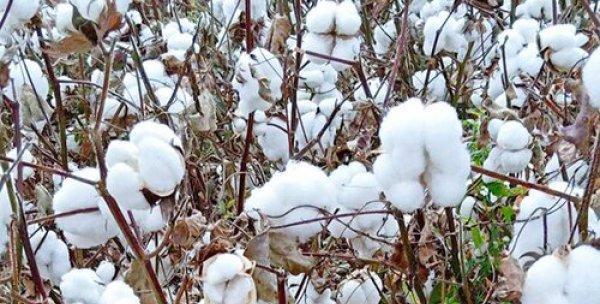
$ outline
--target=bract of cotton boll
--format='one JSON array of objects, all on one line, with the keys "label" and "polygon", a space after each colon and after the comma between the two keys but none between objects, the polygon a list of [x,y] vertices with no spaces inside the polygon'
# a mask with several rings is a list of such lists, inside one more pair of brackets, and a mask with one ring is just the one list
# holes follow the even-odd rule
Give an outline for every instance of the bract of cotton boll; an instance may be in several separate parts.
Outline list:
[{"label": "bract of cotton boll", "polygon": [[210,299],[211,303],[229,304],[230,303],[254,303],[256,300],[256,288],[252,279],[248,273],[253,267],[252,263],[243,256],[238,254],[222,253],[214,256],[203,262],[202,280],[206,298]]},{"label": "bract of cotton boll", "polygon": [[[112,225],[109,219],[105,218],[100,211],[95,211],[77,214],[76,216],[62,217],[56,219],[56,223],[58,228],[62,229],[66,238],[70,243],[79,248],[87,248],[96,246],[105,242],[110,238],[116,236],[118,229],[116,226]],[[55,213],[62,213],[78,209],[99,207],[99,204],[105,204],[93,185],[87,184],[71,178],[66,178],[62,184],[61,188],[55,193],[52,206]],[[91,180],[96,182],[99,178],[99,172],[97,168],[88,167],[73,173],[77,176]],[[84,226],[80,223],[86,223]]]},{"label": "bract of cotton boll", "polygon": [[588,94],[589,98],[589,104],[596,109],[600,109],[600,86],[597,84],[600,83],[600,48],[597,48],[590,56],[585,65],[583,69],[582,80],[584,86]]},{"label": "bract of cotton boll", "polygon": [[71,0],[72,5],[76,8],[79,13],[83,18],[94,22],[98,22],[99,18],[106,8],[107,5],[106,0]]},{"label": "bract of cotton boll", "polygon": [[[19,152],[22,152],[20,159],[21,161],[35,164],[36,160],[32,154],[28,149],[26,149]],[[22,171],[23,179],[27,179],[33,176],[34,172],[33,168],[23,166]],[[19,155],[16,148],[13,148],[5,155],[13,160],[17,160]],[[16,179],[18,174],[17,167],[11,171],[12,178]]]},{"label": "bract of cotton boll", "polygon": [[60,287],[62,298],[66,303],[98,303],[104,289],[100,284],[102,282],[95,272],[87,268],[82,269],[73,269],[64,275],[60,283]]},{"label": "bract of cotton boll", "polygon": [[525,148],[528,144],[530,140],[530,135],[528,131],[520,122],[513,120],[504,123],[500,129],[498,133],[497,141],[498,145],[504,149],[511,150],[519,150]]},{"label": "bract of cotton boll", "polygon": [[567,267],[565,261],[553,255],[547,255],[535,262],[528,271],[526,275],[521,302],[525,304],[544,303],[560,303],[569,304],[564,297],[563,291],[567,278]]},{"label": "bract of cotton boll", "polygon": [[59,239],[54,231],[47,231],[37,225],[29,225],[28,230],[30,237],[31,247],[36,248],[35,255],[35,260],[42,277],[48,279],[54,284],[59,284],[62,276],[71,270],[71,266],[69,258],[69,252],[65,243]]},{"label": "bract of cotton boll", "polygon": [[406,213],[411,213],[418,209],[423,207],[424,205],[425,194],[423,185],[420,182],[416,181],[404,181],[395,183],[384,191],[385,196],[395,207]]},{"label": "bract of cotton boll", "polygon": [[116,303],[121,304],[139,304],[140,302],[139,298],[135,294],[133,290],[130,286],[125,283],[121,281],[113,281],[107,285],[99,299],[99,304],[112,304]]},{"label": "bract of cotton boll", "polygon": [[107,191],[112,195],[121,207],[127,209],[149,209],[150,206],[142,191],[144,184],[140,178],[139,174],[130,166],[124,163],[117,163],[108,170],[108,174],[106,180]]},{"label": "bract of cotton boll", "polygon": [[337,5],[335,13],[335,21],[336,33],[339,35],[355,35],[358,31],[360,27],[361,23],[361,19],[359,15],[355,5],[353,1],[345,0]]},{"label": "bract of cotton boll", "polygon": [[139,149],[139,174],[145,188],[154,193],[160,196],[165,196],[171,194],[182,180],[185,173],[185,168],[183,159],[180,153],[170,145],[156,138],[149,137],[144,139],[137,145]]},{"label": "bract of cotton boll", "polygon": [[529,163],[531,159],[533,154],[531,150],[527,149],[523,149],[514,151],[508,150],[503,151],[500,157],[500,162],[502,167],[505,172],[512,173],[518,173],[522,171],[526,168]]},{"label": "bract of cotton boll", "polygon": [[329,33],[335,29],[336,13],[338,5],[333,1],[321,0],[307,13],[306,18],[306,23],[307,29],[311,32],[318,33],[322,34]]},{"label": "bract of cotton boll", "polygon": [[124,163],[134,169],[138,169],[138,158],[139,150],[134,144],[129,141],[119,140],[112,140],[109,144],[106,150],[105,155],[105,160],[106,164],[109,169],[113,166],[119,163]]}]

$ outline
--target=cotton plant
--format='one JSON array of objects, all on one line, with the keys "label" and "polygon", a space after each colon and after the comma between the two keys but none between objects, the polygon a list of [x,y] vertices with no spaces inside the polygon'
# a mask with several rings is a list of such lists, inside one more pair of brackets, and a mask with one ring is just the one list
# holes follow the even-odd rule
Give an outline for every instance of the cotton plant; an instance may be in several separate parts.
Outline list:
[{"label": "cotton plant", "polygon": [[[425,187],[429,188],[429,194],[436,205],[443,207],[457,207],[465,196],[467,180],[470,170],[470,157],[466,147],[462,142],[462,127],[454,108],[445,102],[437,102],[425,107],[419,98],[411,98],[390,110],[383,120],[379,133],[382,145],[382,153],[378,156],[373,165],[374,173],[383,189],[386,198],[397,208],[404,212],[409,213],[423,207],[425,203]],[[449,162],[449,158],[455,161]]]},{"label": "cotton plant", "polygon": [[113,140],[108,146],[105,157],[108,169],[107,184],[108,191],[122,208],[136,210],[149,210],[154,202],[149,202],[144,194],[146,190],[157,196],[162,197],[172,195],[184,177],[185,171],[184,159],[182,153],[181,141],[177,136],[168,126],[151,121],[142,121],[133,127],[129,136],[129,141]]},{"label": "cotton plant", "polygon": [[595,303],[600,295],[600,290],[595,283],[600,278],[597,270],[600,268],[600,252],[595,248],[589,245],[580,245],[571,251],[566,253],[562,252],[555,252],[554,254],[544,256],[535,262],[526,273],[521,299],[522,304],[546,303],[579,304],[590,304]]},{"label": "cotton plant", "polygon": [[373,173],[367,171],[361,163],[355,161],[346,165],[342,165],[332,171],[329,177],[337,188],[338,214],[357,213],[357,216],[336,219],[331,222],[328,227],[333,236],[348,238],[358,256],[371,258],[375,252],[381,249],[387,249],[377,240],[382,239],[392,243],[398,234],[399,228],[395,219],[392,215],[386,213],[380,214],[359,214],[362,212],[387,210],[387,206],[379,199],[381,188]]},{"label": "cotton plant", "polygon": [[60,289],[63,300],[68,304],[82,303],[83,304],[109,304],[113,303],[128,304],[139,304],[140,300],[131,287],[119,279],[113,280],[115,268],[113,264],[108,262],[104,262],[99,265],[96,271],[89,268],[74,269],[63,275],[60,284]]},{"label": "cotton plant", "polygon": [[[513,229],[513,236],[509,248],[511,254],[522,266],[531,261],[532,257],[527,253],[541,253],[545,250],[550,252],[560,246],[568,244],[572,230],[575,229],[577,214],[575,206],[560,198],[534,190],[530,190],[529,194],[522,200]],[[583,192],[582,189],[571,186],[563,182],[553,182],[548,186],[555,190],[569,193],[575,196],[581,196]],[[578,238],[576,233],[573,241],[576,242]]]},{"label": "cotton plant", "polygon": [[[323,216],[323,212],[335,212],[337,205],[336,186],[320,168],[305,162],[288,161],[285,170],[274,173],[270,180],[260,187],[253,189],[244,206],[245,211],[255,222],[265,218],[268,225],[273,226],[297,223],[301,221],[310,220]],[[303,243],[313,236],[322,231],[326,221],[316,221],[297,227],[289,227],[277,230],[287,236]]]},{"label": "cotton plant", "polygon": [[568,71],[583,64],[583,60],[588,56],[588,52],[580,48],[587,43],[589,38],[584,33],[577,33],[577,29],[575,25],[569,24],[556,24],[548,27],[540,31],[539,36],[540,42],[540,46],[542,50],[546,49],[548,52],[548,58],[551,64],[560,70],[564,70]]},{"label": "cotton plant", "polygon": [[256,48],[250,53],[243,53],[237,61],[233,83],[233,87],[239,94],[240,100],[238,106],[238,110],[244,117],[257,110],[264,111],[268,110],[274,102],[282,97],[281,87],[283,78],[283,69],[277,57],[267,50],[262,48]]},{"label": "cotton plant", "polygon": [[257,299],[257,292],[255,284],[250,273],[254,266],[252,262],[240,254],[235,253],[222,253],[214,256],[203,262],[202,283],[205,303],[210,304],[233,304],[256,303]]},{"label": "cotton plant", "polygon": [[590,105],[596,109],[600,109],[600,86],[596,85],[600,82],[600,48],[598,48],[590,55],[583,69],[582,80],[584,86],[589,97],[589,101]]},{"label": "cotton plant", "polygon": [[[328,0],[321,0],[306,14],[306,27],[308,31],[303,37],[302,45],[304,49],[319,54],[350,61],[354,60],[360,51],[360,41],[358,37],[358,33],[361,25],[361,18],[353,1],[345,0],[339,3]],[[310,60],[315,63],[330,63],[335,70],[341,71],[351,67],[344,63],[334,60],[325,59],[309,55]]]},{"label": "cotton plant", "polygon": [[[488,125],[488,131],[492,139],[496,144],[484,162],[483,167],[489,170],[507,174],[510,173],[520,173],[527,167],[532,157],[533,152],[528,146],[531,140],[531,136],[526,128],[517,120],[504,121],[497,119],[492,119]],[[491,178],[485,176],[484,181],[491,181]]]},{"label": "cotton plant", "polygon": [[351,275],[352,278],[347,279],[342,282],[339,287],[336,296],[337,303],[342,304],[364,303],[365,304],[375,304],[379,303],[381,299],[380,292],[379,292],[383,287],[382,281],[376,273],[363,270],[361,270]]}]

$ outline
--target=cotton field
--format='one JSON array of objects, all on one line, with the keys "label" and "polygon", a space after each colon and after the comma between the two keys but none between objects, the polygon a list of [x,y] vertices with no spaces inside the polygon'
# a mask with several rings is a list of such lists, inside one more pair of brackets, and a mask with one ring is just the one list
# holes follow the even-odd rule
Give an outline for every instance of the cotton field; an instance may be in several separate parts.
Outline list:
[{"label": "cotton field", "polygon": [[596,0],[476,0],[0,0],[0,303],[129,304],[201,303],[206,304],[485,304],[600,304],[600,2]]}]

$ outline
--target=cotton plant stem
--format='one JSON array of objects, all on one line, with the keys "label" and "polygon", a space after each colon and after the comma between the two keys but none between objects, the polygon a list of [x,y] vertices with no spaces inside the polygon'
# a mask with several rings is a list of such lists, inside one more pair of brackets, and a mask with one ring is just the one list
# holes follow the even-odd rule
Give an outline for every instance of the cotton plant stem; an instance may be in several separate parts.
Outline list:
[{"label": "cotton plant stem", "polygon": [[403,9],[402,22],[401,26],[400,33],[396,41],[396,54],[389,79],[389,83],[384,100],[383,108],[386,109],[389,105],[389,101],[391,97],[391,92],[395,90],[395,85],[397,73],[404,55],[404,51],[407,43],[408,35],[408,21],[409,7],[410,1],[406,1]]},{"label": "cotton plant stem", "polygon": [[462,268],[460,260],[459,253],[461,251],[461,247],[459,246],[457,232],[455,225],[455,221],[453,213],[453,208],[449,207],[445,207],[445,212],[447,219],[449,232],[450,236],[451,246],[451,257],[452,259],[451,266],[457,280],[461,285],[461,290],[460,294],[463,299],[463,303],[472,304],[471,294],[468,281],[464,277],[462,272]]},{"label": "cotton plant stem", "polygon": [[594,193],[595,180],[598,178],[600,163],[600,128],[596,135],[595,144],[594,144],[592,160],[589,172],[587,185],[581,202],[578,226],[580,231],[582,241],[587,240],[588,236],[588,212],[593,193]]},{"label": "cotton plant stem", "polygon": [[419,299],[419,304],[427,304],[427,299],[422,288],[422,284],[418,275],[418,268],[417,261],[415,257],[412,245],[410,241],[407,228],[404,220],[404,216],[402,212],[396,210],[396,218],[400,229],[401,239],[403,244],[404,252],[410,267],[414,282],[413,287]]}]

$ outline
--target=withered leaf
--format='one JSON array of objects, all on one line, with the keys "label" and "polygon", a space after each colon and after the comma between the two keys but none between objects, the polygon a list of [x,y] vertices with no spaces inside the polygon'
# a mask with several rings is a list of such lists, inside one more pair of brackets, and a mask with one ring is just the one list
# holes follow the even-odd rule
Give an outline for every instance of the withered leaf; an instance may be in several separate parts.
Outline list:
[{"label": "withered leaf", "polygon": [[[256,285],[258,298],[268,303],[276,303],[278,294],[277,289],[277,279],[276,275],[261,268],[255,268],[255,269],[252,275]],[[255,261],[260,265],[271,265],[270,256],[270,242],[269,233],[264,232],[251,239],[247,245],[244,255],[251,260]]]},{"label": "withered leaf", "polygon": [[311,257],[303,255],[300,251],[297,242],[287,236],[280,233],[270,232],[269,236],[270,256],[272,265],[280,267],[295,275],[308,272],[315,264],[315,259]]},{"label": "withered leaf", "polygon": [[92,42],[81,32],[72,32],[70,35],[56,43],[48,44],[47,48],[44,51],[48,54],[53,57],[59,57],[72,54],[83,54],[89,52],[94,46]]},{"label": "withered leaf", "polygon": [[508,257],[503,260],[500,266],[500,271],[502,275],[499,281],[499,287],[495,292],[495,296],[503,300],[512,302],[513,301],[518,301],[521,297],[524,280],[525,276],[523,271],[514,258]]}]

